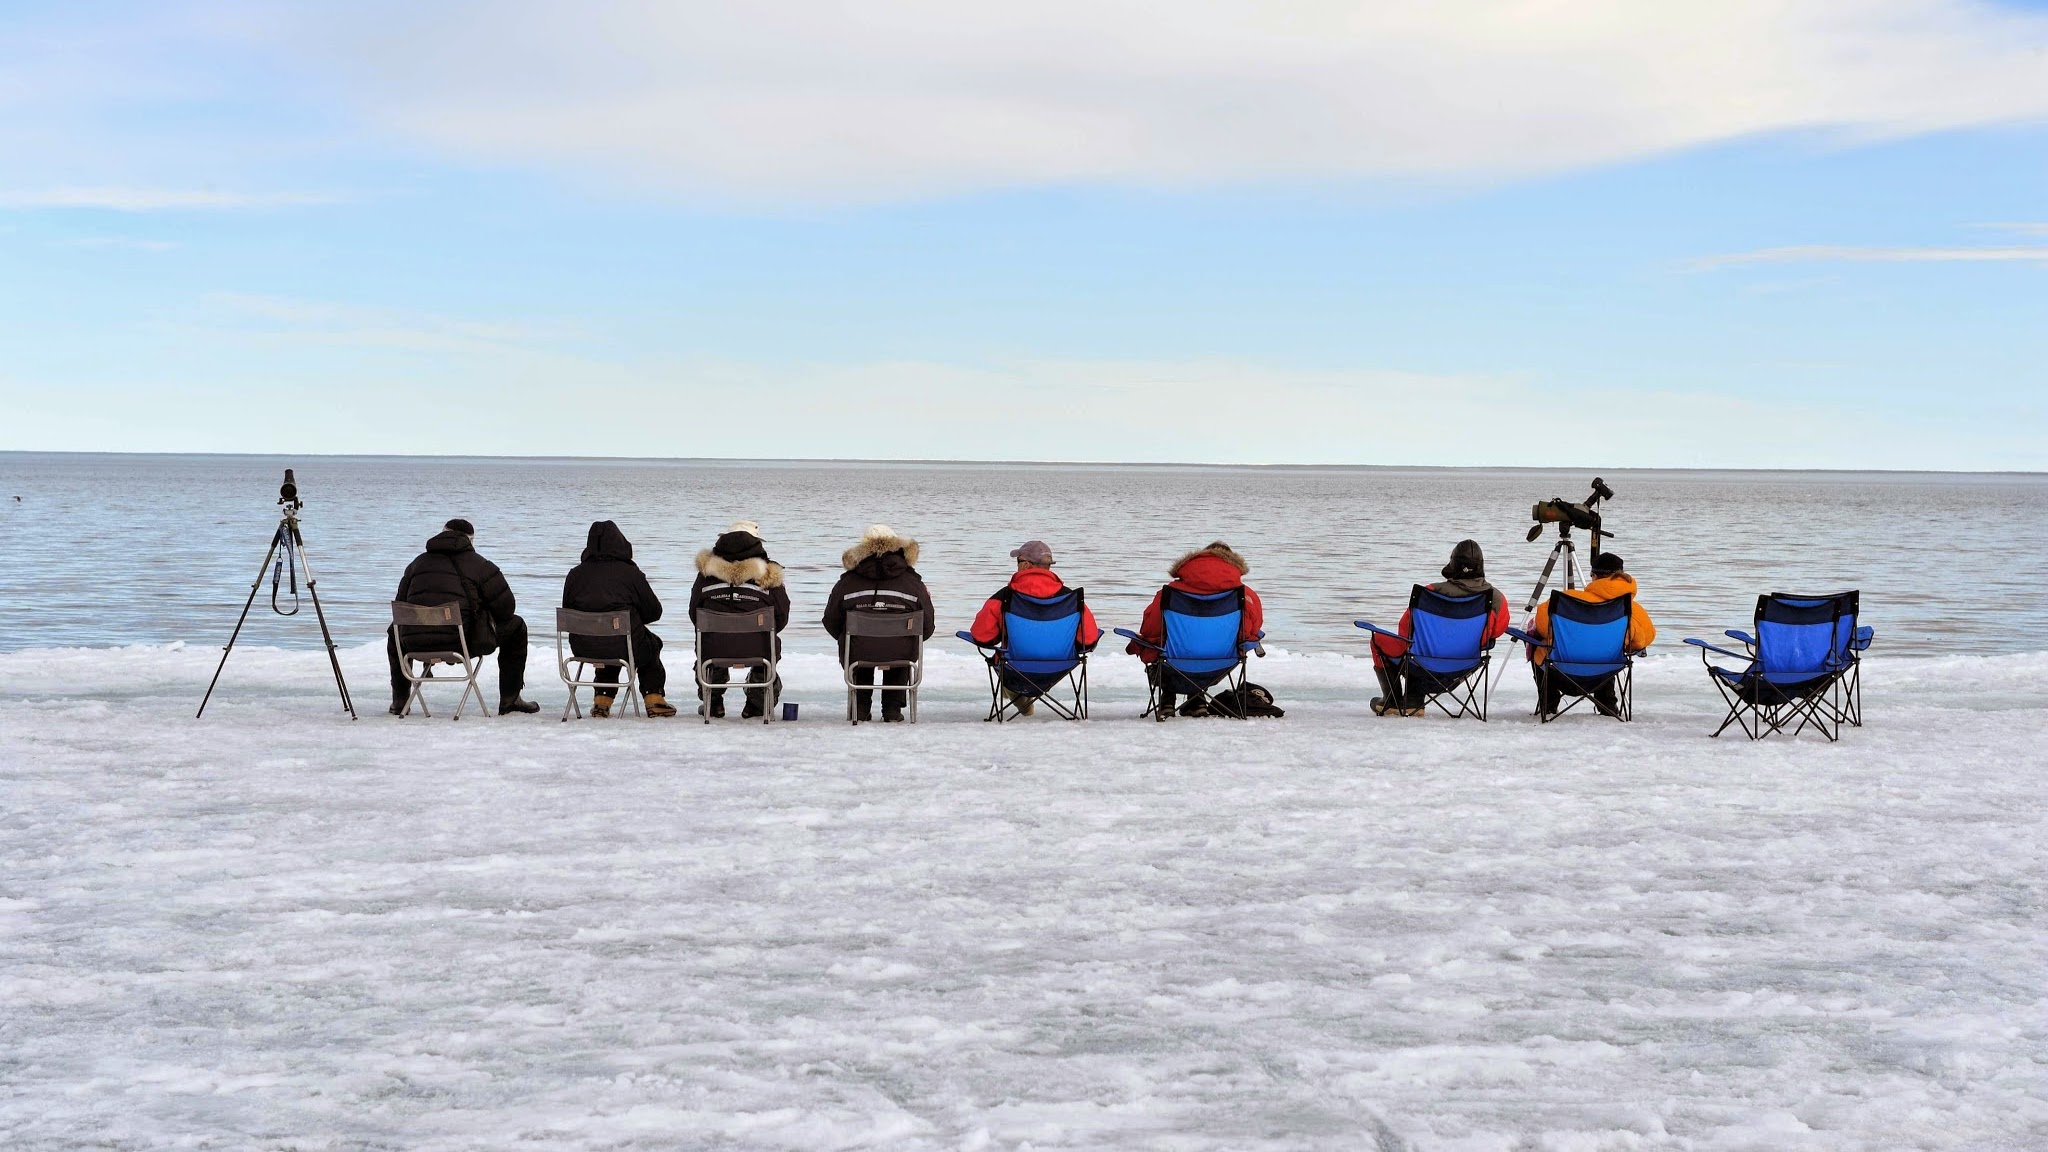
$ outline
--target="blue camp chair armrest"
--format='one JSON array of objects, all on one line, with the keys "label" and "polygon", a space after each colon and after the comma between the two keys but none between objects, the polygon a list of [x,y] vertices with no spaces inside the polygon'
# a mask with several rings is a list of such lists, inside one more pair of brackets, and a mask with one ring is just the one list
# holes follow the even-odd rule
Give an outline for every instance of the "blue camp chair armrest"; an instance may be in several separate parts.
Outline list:
[{"label": "blue camp chair armrest", "polygon": [[1737,653],[1696,638],[1687,638],[1684,643],[1733,658],[1747,661],[1753,658],[1747,653]]},{"label": "blue camp chair armrest", "polygon": [[1153,644],[1141,638],[1136,632],[1123,628],[1113,629],[1114,634],[1124,637],[1143,647],[1157,651],[1162,651],[1159,645]]},{"label": "blue camp chair armrest", "polygon": [[1725,635],[1742,643],[1747,646],[1754,648],[1757,642],[1750,634],[1739,630],[1731,629],[1725,631]]},{"label": "blue camp chair armrest", "polygon": [[1857,651],[1865,650],[1870,646],[1874,638],[1874,629],[1867,626],[1857,628],[1852,644],[1852,648]]},{"label": "blue camp chair armrest", "polygon": [[984,644],[974,638],[970,632],[966,631],[956,631],[956,637],[973,645],[978,648],[989,649],[997,647],[995,643]]},{"label": "blue camp chair armrest", "polygon": [[1392,639],[1405,641],[1405,638],[1396,633],[1379,627],[1367,621],[1359,620],[1354,622],[1355,627],[1367,630],[1378,635],[1386,636]]},{"label": "blue camp chair armrest", "polygon": [[1506,630],[1506,634],[1532,648],[1549,648],[1550,644],[1521,629],[1510,627]]}]

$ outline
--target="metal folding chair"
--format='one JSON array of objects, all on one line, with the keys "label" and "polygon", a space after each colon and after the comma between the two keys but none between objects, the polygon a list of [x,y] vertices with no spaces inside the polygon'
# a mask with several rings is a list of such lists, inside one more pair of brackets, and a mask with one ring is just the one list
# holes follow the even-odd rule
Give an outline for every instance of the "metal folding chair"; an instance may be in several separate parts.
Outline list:
[{"label": "metal folding chair", "polygon": [[[562,718],[567,723],[572,713],[578,720],[584,717],[578,694],[583,689],[591,689],[594,697],[600,692],[620,692],[621,710],[630,708],[637,716],[645,717],[631,640],[633,625],[630,611],[587,612],[558,607],[555,616],[559,677],[569,691]],[[614,642],[622,654],[618,657],[574,655],[572,637],[605,641],[602,650],[609,651]],[[606,668],[621,669],[622,681],[610,684],[595,679],[597,671]]]},{"label": "metal folding chair", "polygon": [[[961,631],[955,635],[978,648],[984,658],[989,678],[991,704],[985,721],[1003,722],[1023,714],[1024,706],[1045,703],[1052,714],[1066,720],[1084,720],[1088,713],[1088,650],[1080,641],[1085,599],[1083,588],[1069,588],[1052,597],[1034,597],[1005,589],[997,638],[986,645],[975,639],[971,632]],[[1035,690],[1025,693],[1007,681],[1014,679]],[[1068,698],[1060,697],[1063,686]]]},{"label": "metal folding chair", "polygon": [[[1531,652],[1542,651],[1546,659],[1534,667],[1540,722],[1548,723],[1605,690],[1613,693],[1613,718],[1627,723],[1633,717],[1633,654],[1626,646],[1634,595],[1628,594],[1600,602],[1582,600],[1563,590],[1554,590],[1548,600],[1549,641],[1518,628],[1508,628],[1508,634],[1526,645]],[[1554,691],[1560,704],[1554,713],[1541,711],[1543,699]]]},{"label": "metal folding chair", "polygon": [[[891,691],[908,693],[907,720],[917,722],[918,690],[922,682],[923,634],[924,614],[921,610],[908,612],[855,609],[845,613],[845,628],[841,644],[841,660],[847,692],[847,711],[849,722],[859,724],[856,691]],[[863,639],[874,641],[911,642],[915,654],[913,658],[862,659],[859,650]],[[854,679],[856,670],[873,669],[879,671],[894,668],[911,669],[911,679],[903,685],[860,684]]]},{"label": "metal folding chair", "polygon": [[[461,604],[423,605],[395,601],[390,603],[394,640],[400,659],[400,669],[412,686],[400,716],[409,716],[416,701],[423,716],[431,717],[423,692],[423,684],[433,679],[433,667],[442,665],[460,668],[463,673],[463,691],[452,719],[460,720],[470,695],[474,694],[481,713],[488,718],[491,714],[477,681],[484,657],[469,655]],[[433,650],[408,650],[405,639],[405,628],[422,629],[437,633],[454,632],[456,648]]]},{"label": "metal folding chair", "polygon": [[[758,688],[764,692],[763,724],[772,722],[779,703],[774,687],[778,674],[774,611],[766,606],[756,610],[736,612],[699,608],[695,622],[695,679],[706,707],[702,709],[705,724],[710,724],[709,693],[715,690]],[[704,638],[709,635],[757,638],[757,643],[739,645],[744,649],[759,650],[706,658],[704,651]],[[763,669],[761,681],[745,683],[714,683],[706,677],[713,668],[736,669]]]},{"label": "metal folding chair", "polygon": [[[1759,596],[1754,615],[1754,634],[1732,629],[1724,633],[1746,649],[1740,653],[1693,637],[1684,642],[1701,649],[1703,664],[1730,710],[1713,736],[1736,724],[1752,741],[1776,733],[1796,736],[1811,725],[1830,741],[1839,740],[1843,726],[1862,726],[1860,659],[1875,638],[1872,628],[1859,625],[1860,595],[1856,590],[1815,596],[1778,593]],[[1733,670],[1713,664],[1713,654],[1747,662],[1745,667]]]},{"label": "metal folding chair", "polygon": [[1449,718],[1472,717],[1484,723],[1490,703],[1490,685],[1487,671],[1495,641],[1484,636],[1493,607],[1490,593],[1451,598],[1419,583],[1411,588],[1409,614],[1411,637],[1361,620],[1354,621],[1355,627],[1406,644],[1402,655],[1394,659],[1405,685],[1414,685],[1422,692],[1425,708],[1432,703]]}]

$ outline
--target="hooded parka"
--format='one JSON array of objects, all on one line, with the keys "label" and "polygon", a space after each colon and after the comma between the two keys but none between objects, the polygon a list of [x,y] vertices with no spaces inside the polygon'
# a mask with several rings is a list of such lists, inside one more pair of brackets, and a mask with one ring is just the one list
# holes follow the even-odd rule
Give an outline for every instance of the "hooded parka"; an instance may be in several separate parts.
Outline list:
[{"label": "hooded parka", "polygon": [[[1244,590],[1244,612],[1241,620],[1240,641],[1256,639],[1263,630],[1262,604],[1256,592],[1242,581],[1250,567],[1242,556],[1225,544],[1216,542],[1203,549],[1185,555],[1169,569],[1170,581],[1168,587],[1204,595],[1240,588]],[[1163,588],[1144,610],[1139,633],[1144,643],[1131,642],[1125,650],[1147,664],[1155,662],[1165,641],[1164,619],[1161,604]]]}]

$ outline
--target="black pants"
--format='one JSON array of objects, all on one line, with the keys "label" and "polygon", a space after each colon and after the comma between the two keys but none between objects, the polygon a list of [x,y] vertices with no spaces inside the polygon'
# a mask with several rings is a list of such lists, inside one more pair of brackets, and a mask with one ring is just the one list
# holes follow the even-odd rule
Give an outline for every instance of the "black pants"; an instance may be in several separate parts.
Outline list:
[{"label": "black pants", "polygon": [[[632,655],[642,695],[665,695],[666,672],[660,656],[663,644],[659,636],[644,627],[635,625],[630,639]],[[597,683],[617,685],[623,671],[615,665],[597,668],[593,677]],[[616,638],[606,638],[603,643],[618,644]]]},{"label": "black pants", "polygon": [[[899,691],[893,692],[884,691],[882,707],[885,715],[900,715],[906,706],[908,693]],[[881,669],[881,684],[909,684],[912,670],[908,667],[890,667]],[[873,691],[857,690],[855,694],[856,714],[863,719],[871,719]],[[869,666],[852,670],[852,677],[857,683],[874,684],[877,670]]]},{"label": "black pants", "polygon": [[1417,667],[1403,676],[1404,663],[1395,660],[1375,669],[1383,690],[1383,698],[1390,705],[1411,709],[1423,707],[1430,696],[1457,689],[1473,672],[1440,675]]},{"label": "black pants", "polygon": [[1148,680],[1156,687],[1156,697],[1159,710],[1169,712],[1175,710],[1177,695],[1204,695],[1206,689],[1228,677],[1232,670],[1228,669],[1219,672],[1193,675],[1175,670],[1160,663],[1147,665]]},{"label": "black pants", "polygon": [[[528,628],[522,616],[514,615],[509,620],[496,624],[500,701],[510,700],[523,690],[529,644]],[[402,705],[410,695],[411,683],[406,676],[400,659],[394,630],[387,630],[387,658],[390,674],[393,703]]]},{"label": "black pants", "polygon": [[1538,714],[1554,715],[1558,712],[1564,695],[1589,696],[1603,713],[1617,715],[1619,708],[1615,677],[1608,677],[1587,691],[1584,684],[1563,676],[1546,674],[1540,666],[1535,672],[1539,695]]}]

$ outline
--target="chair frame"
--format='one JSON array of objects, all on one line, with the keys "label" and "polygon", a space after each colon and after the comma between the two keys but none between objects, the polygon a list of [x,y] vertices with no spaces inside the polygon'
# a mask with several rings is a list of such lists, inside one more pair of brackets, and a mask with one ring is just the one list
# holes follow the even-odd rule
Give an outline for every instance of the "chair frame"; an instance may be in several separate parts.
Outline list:
[{"label": "chair frame", "polygon": [[[593,698],[608,690],[623,702],[621,706],[642,718],[646,717],[632,642],[634,627],[630,610],[595,612],[558,608],[555,614],[558,674],[569,693],[561,720],[566,723],[573,713],[577,720],[585,718],[578,694],[584,687],[592,690]],[[624,658],[604,658],[579,656],[570,651],[569,639],[577,636],[593,639],[621,639],[625,646]],[[596,670],[608,667],[623,669],[623,680],[612,685],[595,680]],[[584,679],[584,672],[591,672],[591,678]]]},{"label": "chair frame", "polygon": [[[1242,701],[1248,677],[1248,660],[1253,651],[1263,655],[1262,640],[1265,633],[1261,631],[1250,640],[1239,639],[1236,643],[1236,662],[1207,686],[1195,685],[1191,674],[1177,669],[1166,655],[1166,643],[1152,644],[1130,629],[1118,628],[1113,632],[1158,655],[1147,665],[1158,670],[1148,674],[1148,693],[1146,709],[1138,715],[1140,719],[1158,715],[1161,702],[1161,683],[1168,674],[1179,675],[1187,689],[1175,693],[1191,697],[1199,695],[1208,701],[1216,713],[1232,719],[1249,719],[1242,710],[1222,705],[1216,698],[1218,690],[1233,692],[1235,699]],[[1239,614],[1245,612],[1242,587],[1224,593],[1206,594],[1189,593],[1169,586],[1161,588],[1162,641],[1170,640],[1172,625],[1164,606],[1164,596],[1169,591],[1198,600],[1212,600],[1234,592],[1237,598]]]},{"label": "chair frame", "polygon": [[[424,683],[433,679],[432,670],[437,665],[455,666],[463,670],[463,691],[452,719],[460,721],[470,696],[474,694],[482,715],[489,718],[492,714],[477,681],[485,656],[472,656],[468,650],[466,630],[463,624],[461,601],[431,606],[392,600],[391,605],[393,641],[399,656],[400,671],[412,685],[400,717],[409,717],[416,702],[423,717],[432,718],[423,691]],[[456,633],[459,650],[408,652],[403,637],[406,627],[440,630],[452,628]],[[421,666],[417,675],[411,667],[415,662]]]},{"label": "chair frame", "polygon": [[[1592,698],[1592,692],[1560,693],[1560,700],[1570,700],[1551,713],[1541,711],[1542,699],[1552,675],[1577,684],[1578,678],[1554,671],[1554,660],[1546,659],[1544,663],[1533,665],[1538,694],[1536,715],[1542,724],[1554,721]],[[1612,717],[1622,723],[1633,720],[1633,663],[1638,653],[1627,649],[1624,642],[1622,653],[1622,667],[1610,675],[1616,687],[1617,716]],[[1532,651],[1554,648],[1553,644],[1521,629],[1510,627],[1506,634],[1520,641]],[[1552,590],[1549,600],[1553,637],[1555,633],[1559,602],[1567,600],[1579,604],[1588,603],[1569,596],[1562,590]],[[1627,617],[1633,605],[1632,594],[1626,594],[1601,604],[1624,603],[1623,616]]]},{"label": "chair frame", "polygon": [[[846,688],[847,720],[858,726],[857,691],[892,691],[908,693],[908,722],[917,723],[919,694],[924,674],[924,612],[854,608],[845,612],[845,627],[840,642],[842,675]],[[851,658],[855,638],[876,639],[911,639],[915,642],[916,656],[909,660],[855,660]],[[901,667],[911,668],[911,679],[903,685],[860,684],[855,681],[854,672],[864,669],[882,670]]]},{"label": "chair frame", "polygon": [[[1059,679],[1038,694],[1026,698],[1035,704],[1043,703],[1060,719],[1074,721],[1087,720],[1089,705],[1088,660],[1092,648],[1080,646],[1079,637],[1086,590],[1072,587],[1062,592],[1061,597],[1071,594],[1076,597],[1075,666],[1061,673]],[[967,631],[956,631],[957,637],[975,647],[983,656],[990,689],[990,709],[983,722],[1003,723],[1023,715],[1020,698],[1005,695],[1002,673],[1008,668],[1007,609],[998,615],[998,635],[994,641],[984,644]],[[1013,596],[1039,603],[1048,603],[1059,598],[1030,597],[1013,591]],[[1068,692],[1068,699],[1061,699],[1057,693],[1064,687]]]},{"label": "chair frame", "polygon": [[[1843,726],[1862,727],[1860,657],[1874,639],[1874,629],[1857,624],[1845,643],[1831,650],[1828,661],[1838,666],[1822,669],[1814,676],[1793,686],[1806,689],[1795,695],[1776,690],[1774,699],[1766,701],[1757,686],[1773,684],[1761,678],[1761,644],[1755,635],[1731,628],[1723,633],[1745,646],[1741,653],[1692,637],[1684,642],[1701,649],[1702,663],[1730,711],[1710,737],[1717,737],[1734,724],[1753,742],[1772,734],[1798,735],[1811,725],[1831,742],[1838,742]],[[1770,602],[1835,602],[1831,635],[1839,630],[1842,617],[1860,619],[1860,594],[1853,591],[1816,596],[1780,592],[1759,595],[1753,620],[1761,635],[1763,614]],[[1738,674],[1713,664],[1714,654],[1748,662],[1748,667]],[[1745,683],[1730,683],[1730,675]]]},{"label": "chair frame", "polygon": [[[1433,704],[1448,717],[1454,719],[1472,717],[1483,723],[1487,721],[1490,707],[1491,679],[1488,673],[1496,639],[1482,642],[1475,665],[1463,673],[1458,684],[1424,693],[1424,709]],[[1422,658],[1449,659],[1418,651],[1419,646],[1414,637],[1406,637],[1365,620],[1355,620],[1354,626],[1373,634],[1400,641],[1406,646],[1401,656],[1394,659],[1401,670],[1404,689]],[[1445,596],[1421,584],[1412,586],[1408,610],[1413,613],[1425,594],[1447,601],[1461,602],[1477,598]],[[1421,667],[1421,671],[1439,679],[1446,674]],[[1448,696],[1458,707],[1454,710],[1443,702]]]},{"label": "chair frame", "polygon": [[[763,724],[773,723],[781,700],[775,689],[779,666],[773,608],[765,606],[734,612],[701,606],[693,619],[694,675],[700,694],[700,707],[704,724],[711,724],[710,692],[757,687],[764,692]],[[765,656],[705,658],[702,639],[707,634],[762,635],[767,639]],[[761,681],[736,684],[732,682],[716,683],[707,679],[707,671],[713,668],[733,669],[763,667],[767,672]]]}]

